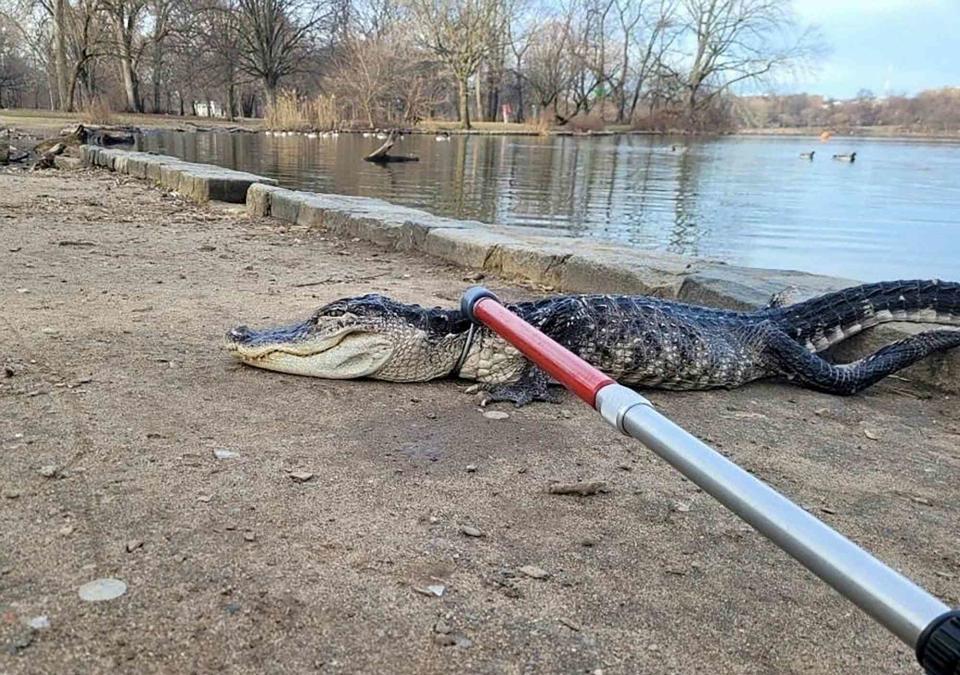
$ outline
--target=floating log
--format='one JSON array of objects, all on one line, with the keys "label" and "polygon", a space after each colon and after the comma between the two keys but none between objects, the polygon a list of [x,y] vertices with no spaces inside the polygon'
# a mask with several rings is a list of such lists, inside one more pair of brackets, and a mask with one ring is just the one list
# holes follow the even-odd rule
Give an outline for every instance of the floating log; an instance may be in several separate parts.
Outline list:
[{"label": "floating log", "polygon": [[399,137],[399,133],[395,130],[391,130],[388,134],[387,139],[378,149],[364,157],[364,161],[375,163],[408,162],[414,162],[419,161],[419,157],[414,156],[388,155],[389,151],[397,141]]}]

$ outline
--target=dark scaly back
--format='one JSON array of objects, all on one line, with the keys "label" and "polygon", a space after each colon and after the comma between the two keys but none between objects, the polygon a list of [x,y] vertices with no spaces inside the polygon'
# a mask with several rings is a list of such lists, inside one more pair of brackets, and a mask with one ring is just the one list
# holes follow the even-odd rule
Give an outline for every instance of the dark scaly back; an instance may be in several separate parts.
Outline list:
[{"label": "dark scaly back", "polygon": [[908,280],[903,281],[879,282],[853,287],[830,293],[787,307],[767,310],[757,313],[766,315],[790,336],[815,351],[821,351],[872,326],[889,321],[918,322],[960,326],[960,283],[935,280]]},{"label": "dark scaly back", "polygon": [[368,294],[363,296],[344,298],[330,303],[319,309],[314,315],[314,320],[323,316],[337,316],[348,313],[360,316],[373,316],[387,320],[394,319],[425,332],[428,340],[438,340],[450,334],[465,333],[469,328],[470,320],[457,309],[446,309],[438,307],[426,308],[419,305],[402,303],[381,294]]}]

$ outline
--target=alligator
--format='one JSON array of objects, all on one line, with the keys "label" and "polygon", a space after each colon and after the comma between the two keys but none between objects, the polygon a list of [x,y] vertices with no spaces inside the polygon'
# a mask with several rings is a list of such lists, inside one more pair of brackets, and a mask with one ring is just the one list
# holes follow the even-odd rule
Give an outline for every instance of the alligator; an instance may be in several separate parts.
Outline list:
[{"label": "alligator", "polygon": [[[737,387],[761,378],[781,377],[805,387],[832,394],[851,395],[933,353],[960,346],[960,329],[927,330],[890,344],[855,362],[835,365],[821,353],[842,340],[889,320],[960,326],[960,283],[931,280],[873,282],[826,294],[788,306],[773,301],[767,308],[749,312],[710,308],[646,296],[614,295],[564,295],[507,305],[512,311],[626,387],[688,390]],[[459,309],[429,308],[403,303],[381,295],[372,294],[337,300],[322,307],[305,321],[260,331],[239,325],[226,335],[227,348],[244,364],[287,373],[335,379],[370,378],[398,382],[416,382],[455,376],[486,384],[486,401],[511,401],[520,406],[535,400],[556,400],[549,377],[488,328],[475,326]]]}]

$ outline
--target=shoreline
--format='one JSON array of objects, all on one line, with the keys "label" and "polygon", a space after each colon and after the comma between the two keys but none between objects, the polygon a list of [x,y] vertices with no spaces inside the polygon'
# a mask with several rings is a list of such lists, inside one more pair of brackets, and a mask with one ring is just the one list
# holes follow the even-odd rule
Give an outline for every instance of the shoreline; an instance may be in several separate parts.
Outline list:
[{"label": "shoreline", "polygon": [[[629,128],[613,124],[607,129],[583,132],[559,128],[540,129],[532,125],[513,125],[501,123],[478,122],[472,130],[457,129],[454,122],[431,122],[407,129],[408,133],[429,135],[444,131],[452,135],[485,136],[551,136],[574,137],[645,136],[694,139],[698,140],[731,137],[786,138],[819,138],[824,128],[763,128],[699,133],[680,130],[661,131]],[[134,126],[141,132],[161,131],[262,133],[268,130],[260,118],[229,120],[220,118],[118,113],[105,126],[114,124]],[[84,123],[82,114],[18,109],[0,109],[0,126],[40,135],[72,125]],[[960,143],[960,130],[953,133],[912,133],[908,131],[885,131],[883,127],[864,127],[831,132],[833,139],[859,139],[877,141]],[[339,133],[362,133],[371,129],[341,129]],[[90,127],[99,123],[89,122]]]}]

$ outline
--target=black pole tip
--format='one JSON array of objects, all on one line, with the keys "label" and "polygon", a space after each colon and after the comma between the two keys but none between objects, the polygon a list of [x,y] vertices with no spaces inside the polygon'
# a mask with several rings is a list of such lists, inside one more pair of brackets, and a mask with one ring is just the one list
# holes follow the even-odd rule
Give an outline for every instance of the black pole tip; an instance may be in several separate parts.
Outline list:
[{"label": "black pole tip", "polygon": [[960,609],[955,609],[940,616],[933,620],[921,634],[917,642],[916,655],[919,662],[927,675],[957,675],[960,671]]},{"label": "black pole tip", "polygon": [[498,298],[489,290],[482,286],[475,286],[466,290],[461,299],[461,312],[469,318],[472,322],[477,323],[474,313],[474,308],[479,301],[484,298],[489,298],[499,302]]}]

